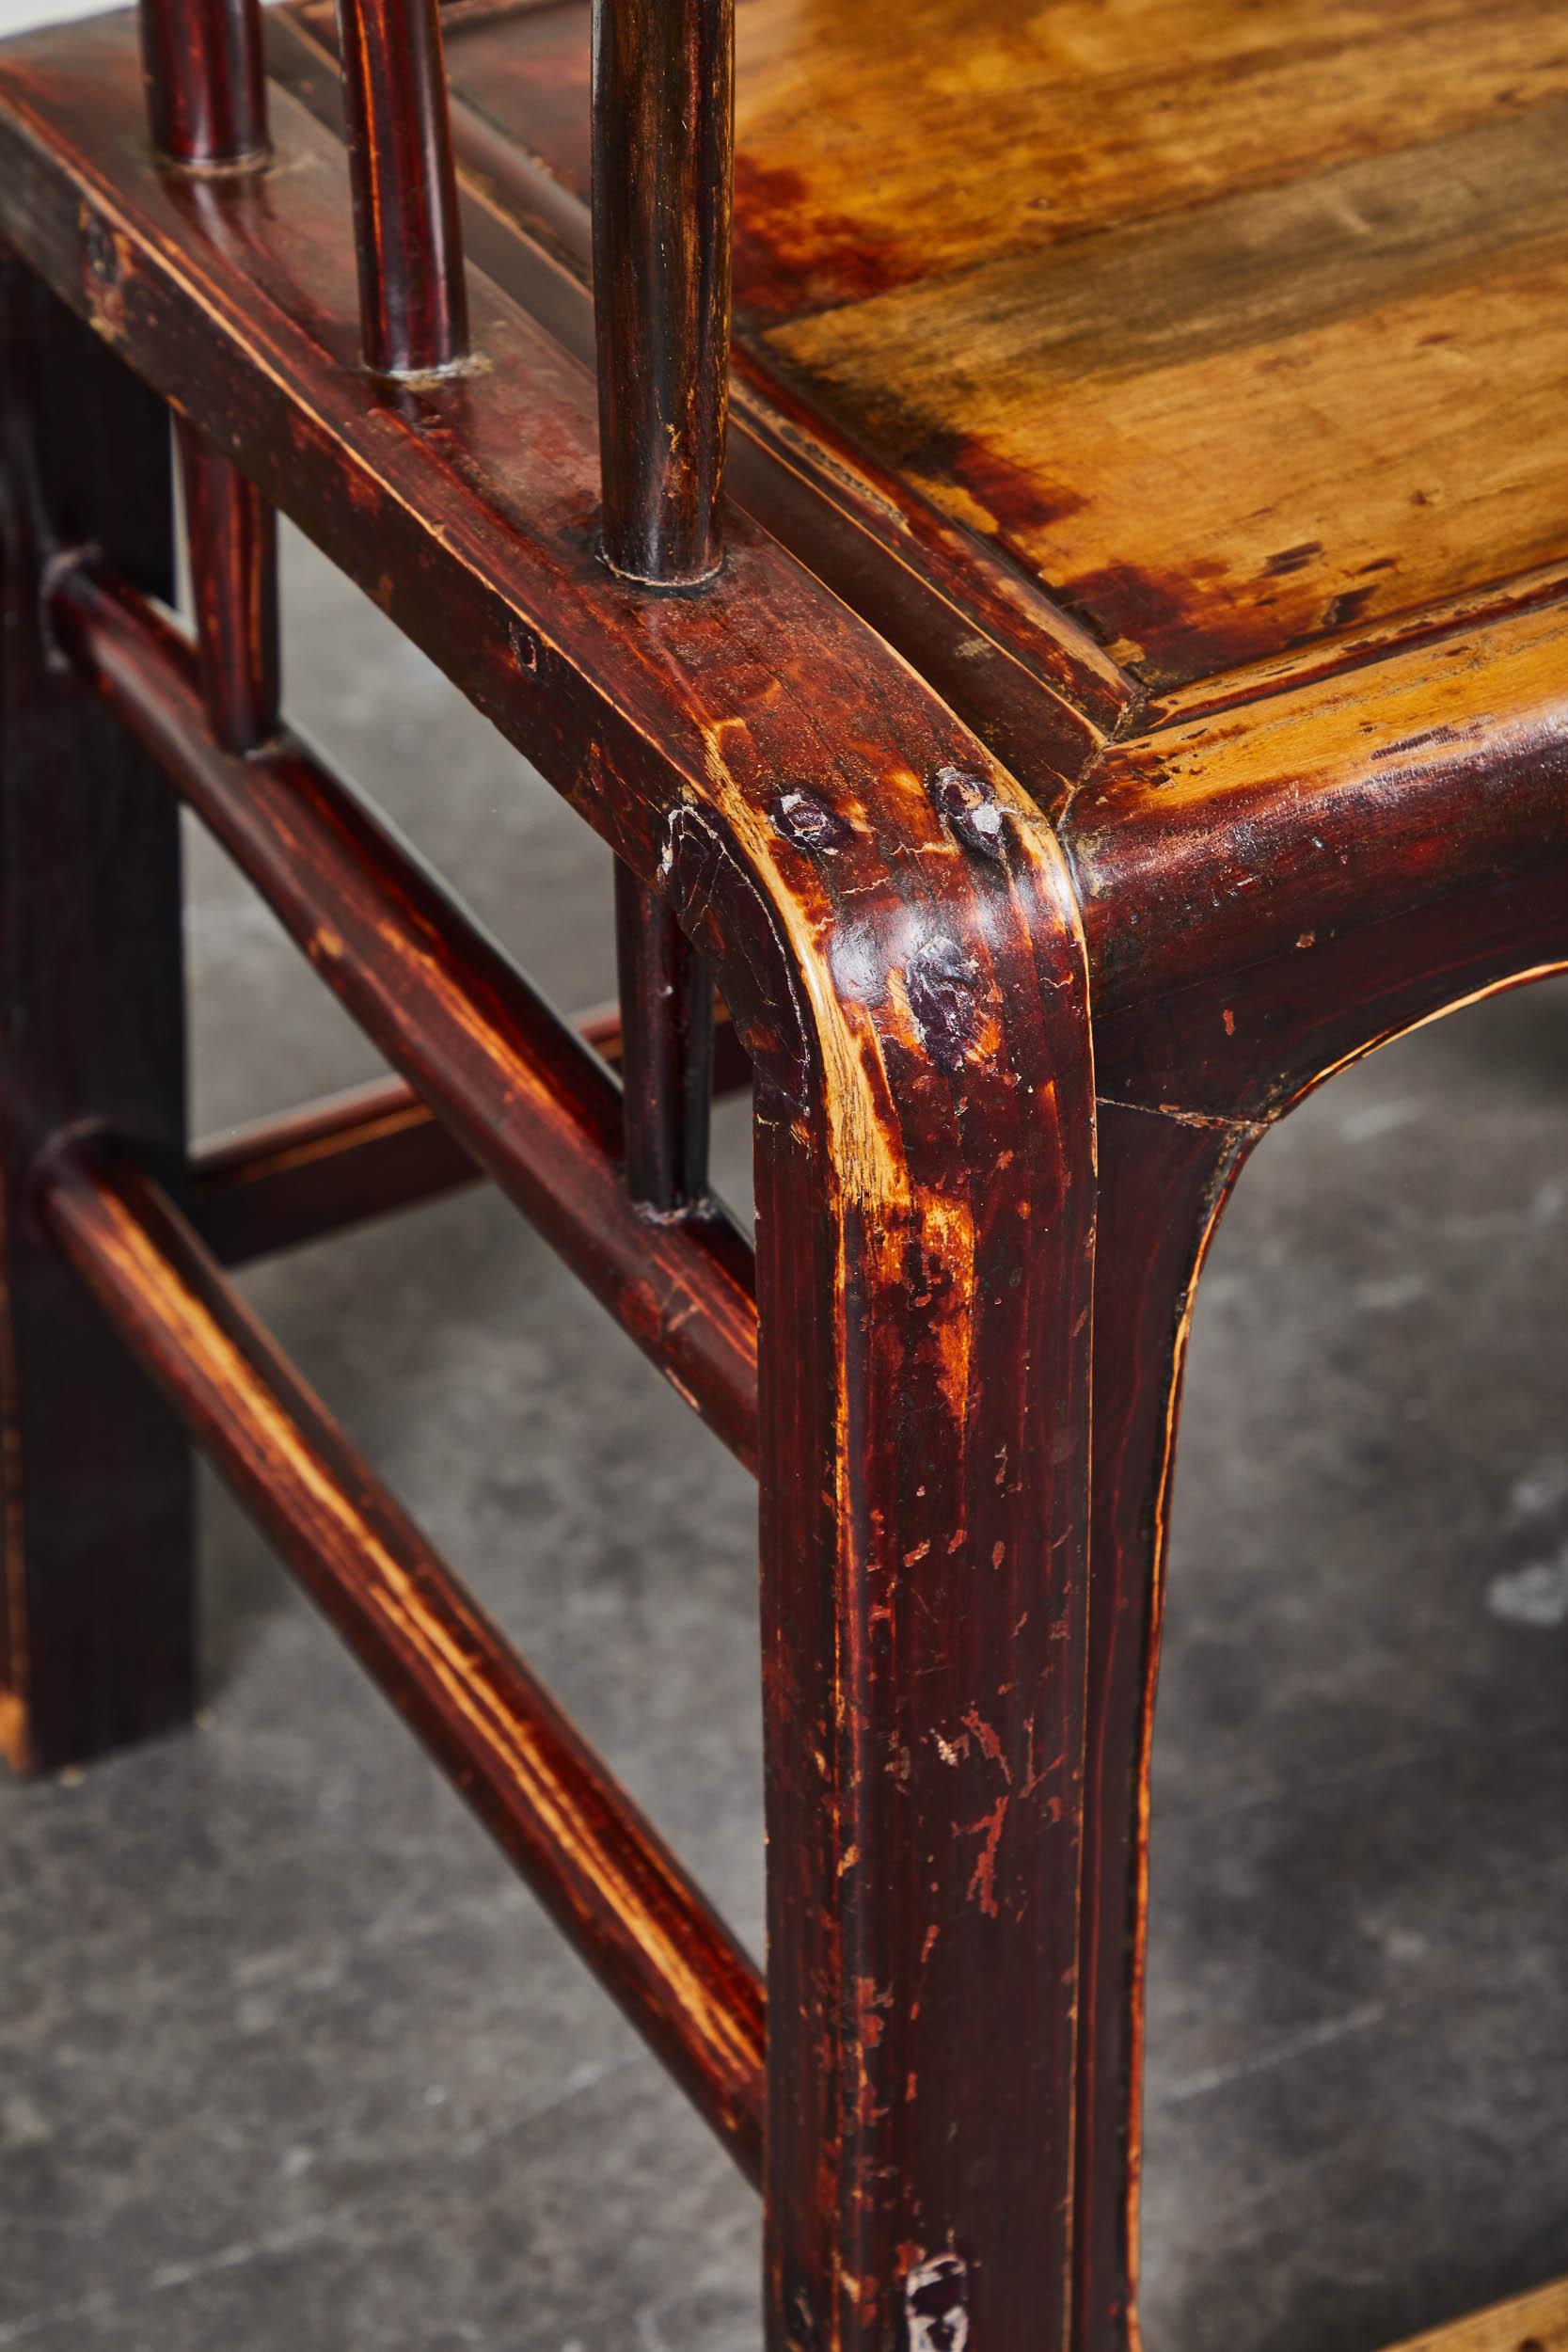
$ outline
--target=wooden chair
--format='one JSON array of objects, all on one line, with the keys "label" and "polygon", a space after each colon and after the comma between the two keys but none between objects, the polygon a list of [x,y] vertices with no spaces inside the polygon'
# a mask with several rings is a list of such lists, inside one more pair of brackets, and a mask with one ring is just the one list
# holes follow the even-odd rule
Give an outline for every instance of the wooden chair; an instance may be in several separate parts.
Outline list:
[{"label": "wooden chair", "polygon": [[[592,75],[586,2],[450,8],[451,106],[434,0],[309,0],[262,23],[251,0],[147,0],[144,14],[24,39],[0,53],[0,227],[5,242],[3,779],[6,1739],[19,1768],[49,1771],[182,1721],[192,1705],[189,1438],[200,1443],[765,2196],[767,2340],[779,2352],[1117,2352],[1132,2340],[1146,1788],[1176,1396],[1192,1285],[1225,1194],[1267,1124],[1348,1059],[1456,1003],[1568,964],[1568,438],[1560,386],[1568,272],[1563,54],[1549,8],[1221,6],[989,10],[965,0],[752,0],[745,9],[731,391],[731,0],[594,0]],[[769,1866],[768,1993],[702,1896],[240,1304],[219,1268],[481,1173],[498,1183],[760,1483]],[[287,511],[546,775],[617,852],[621,1011],[585,1038],[553,1012],[419,860],[278,717],[274,511]],[[175,805],[195,809],[396,1070],[401,1083],[186,1153]],[[709,1091],[752,1075],[759,1226],[754,1256],[705,1179]],[[166,408],[179,426],[196,627],[174,622]],[[1561,2291],[1492,2329],[1568,2342]]]}]

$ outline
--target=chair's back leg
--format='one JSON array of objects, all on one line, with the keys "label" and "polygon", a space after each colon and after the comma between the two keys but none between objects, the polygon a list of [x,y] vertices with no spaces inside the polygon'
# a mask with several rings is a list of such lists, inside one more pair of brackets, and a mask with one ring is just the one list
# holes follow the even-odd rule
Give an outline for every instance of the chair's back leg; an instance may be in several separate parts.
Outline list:
[{"label": "chair's back leg", "polygon": [[[26,1202],[27,1172],[42,1145],[64,1126],[103,1122],[129,1137],[178,1184],[186,1144],[178,818],[160,781],[130,740],[51,657],[40,620],[42,579],[55,552],[87,544],[163,596],[173,594],[168,413],[93,336],[8,259],[5,263],[4,661],[0,683],[0,1085],[5,1294],[3,1332],[5,1593],[0,1603],[0,1732],[20,1768],[55,1769],[182,1721],[194,1702],[194,1619],[189,1456],[185,1438],[40,1239]],[[264,739],[277,721],[274,516],[225,458],[182,430],[199,651],[209,704],[226,740],[240,749]],[[205,175],[249,171],[268,150],[260,19],[255,0],[148,0],[141,18],[151,136],[171,166]]]},{"label": "chair's back leg", "polygon": [[0,1600],[0,1730],[19,1769],[55,1770],[181,1722],[193,1703],[190,1459],[186,1438],[33,1223],[27,1172],[48,1136],[72,1122],[105,1121],[128,1136],[178,1184],[185,1140],[178,821],[171,798],[131,739],[50,653],[41,626],[41,578],[58,548],[89,542],[159,595],[172,592],[167,412],[100,340],[9,256],[0,257],[0,1210],[4,1229],[0,1341],[5,1586]]}]

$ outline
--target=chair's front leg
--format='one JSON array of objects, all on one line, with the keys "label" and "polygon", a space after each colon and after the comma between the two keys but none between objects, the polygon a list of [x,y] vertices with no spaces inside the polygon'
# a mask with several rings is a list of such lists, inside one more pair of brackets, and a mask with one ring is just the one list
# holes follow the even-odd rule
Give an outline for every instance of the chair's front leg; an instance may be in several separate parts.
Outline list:
[{"label": "chair's front leg", "polygon": [[824,1070],[804,1104],[759,1089],[757,1134],[768,1883],[768,2341],[780,2352],[1056,2352],[1067,2327],[1085,1598],[1089,1297],[1094,1205],[1092,1104],[1081,962],[1046,844],[978,872],[962,934],[952,904],[903,905],[890,930],[841,932],[824,963],[846,1024],[835,1047],[816,992]]},{"label": "chair's front leg", "polygon": [[[90,543],[138,583],[166,596],[171,589],[168,415],[102,342],[9,256],[0,254],[0,1203],[4,1232],[0,1319],[4,1580],[0,1592],[0,1742],[20,1770],[57,1769],[183,1719],[194,1687],[189,1450],[183,1436],[40,1232],[28,1207],[28,1175],[40,1148],[61,1127],[87,1120],[112,1125],[174,1177],[185,1148],[178,817],[162,781],[46,644],[40,584],[55,549]],[[87,265],[109,286],[119,263],[110,240],[87,249]]]},{"label": "chair's front leg", "polygon": [[1076,2249],[1080,2292],[1074,2352],[1127,2352],[1136,2342],[1137,2209],[1147,1859],[1147,1777],[1178,1408],[1194,1284],[1221,1205],[1256,1131],[1238,1120],[1188,1121],[1115,1103],[1100,1105],[1095,1330],[1093,1515],[1085,1788]]},{"label": "chair's front leg", "polygon": [[1202,1259],[1231,1184],[1267,1125],[1348,1060],[1473,995],[1568,965],[1568,833],[1543,844],[1484,886],[1439,896],[1393,921],[1327,930],[1307,966],[1303,948],[1180,988],[1159,988],[1098,1024],[1099,1219],[1096,1252],[1092,1579],[1085,1800],[1084,1961],[1079,2032],[1080,2106],[1076,2262],[1080,2282],[1074,2352],[1127,2352],[1140,2342],[1136,2307],[1139,2161],[1150,1750],[1179,1401],[1190,1312]]}]

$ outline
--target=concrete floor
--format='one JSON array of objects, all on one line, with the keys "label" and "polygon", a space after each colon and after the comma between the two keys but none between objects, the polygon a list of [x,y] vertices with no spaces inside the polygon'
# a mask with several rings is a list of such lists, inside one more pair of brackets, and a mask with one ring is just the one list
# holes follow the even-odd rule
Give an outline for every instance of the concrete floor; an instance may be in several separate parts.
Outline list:
[{"label": "concrete floor", "polygon": [[[1197,1318],[1178,1502],[1156,1825],[1147,2265],[1148,2339],[1162,2352],[1355,2352],[1568,2268],[1568,994],[1558,985],[1498,1000],[1403,1041],[1321,1095],[1259,1152],[1216,1246]],[[0,1792],[0,2344],[47,2352],[747,2352],[755,2345],[756,2217],[749,2194],[222,1495],[209,1493],[204,1526],[209,1701],[197,1732],[60,1783]],[[477,1193],[252,1273],[248,1295],[756,1947],[761,1893],[752,1512],[748,1485],[507,1210]],[[566,1004],[608,992],[605,859],[578,826],[371,612],[295,549],[289,584],[291,699]],[[193,845],[194,1055],[204,1130],[368,1074],[375,1064],[241,886]],[[744,1117],[721,1121],[727,1181],[744,1185]]]}]

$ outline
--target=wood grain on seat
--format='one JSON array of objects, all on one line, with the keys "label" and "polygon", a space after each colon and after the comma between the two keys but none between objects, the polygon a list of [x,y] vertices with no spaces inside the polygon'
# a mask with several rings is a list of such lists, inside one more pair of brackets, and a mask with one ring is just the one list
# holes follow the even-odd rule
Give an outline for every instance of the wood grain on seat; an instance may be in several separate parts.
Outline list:
[{"label": "wood grain on seat", "polygon": [[[1545,0],[1392,7],[1363,0],[1158,0],[998,9],[974,0],[746,0],[739,12],[736,292],[741,345],[753,360],[1091,623],[1119,659],[1154,685],[1198,677],[1510,578],[1568,553],[1568,452],[1555,427],[1568,348],[1568,25]],[[453,90],[578,197],[587,194],[587,0],[516,10],[459,9],[449,28]]]}]

